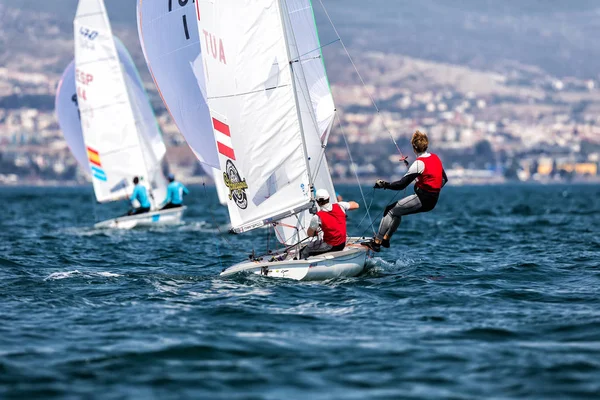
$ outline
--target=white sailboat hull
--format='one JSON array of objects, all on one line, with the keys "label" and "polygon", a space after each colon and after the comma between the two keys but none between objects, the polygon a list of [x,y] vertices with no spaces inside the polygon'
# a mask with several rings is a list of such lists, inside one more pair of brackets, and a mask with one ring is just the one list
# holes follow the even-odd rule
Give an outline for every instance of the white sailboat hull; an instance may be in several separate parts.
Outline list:
[{"label": "white sailboat hull", "polygon": [[227,276],[243,272],[249,272],[275,278],[285,278],[303,281],[314,281],[356,276],[364,271],[367,259],[370,255],[370,250],[354,242],[347,245],[343,251],[330,252],[315,256],[311,256],[304,260],[294,260],[295,253],[288,254],[286,258],[280,261],[277,259],[284,255],[278,253],[272,254],[259,261],[250,261],[237,264],[225,269],[220,276]]},{"label": "white sailboat hull", "polygon": [[188,207],[184,206],[182,207],[163,210],[153,211],[146,213],[128,216],[124,216],[103,221],[95,224],[93,228],[101,229],[105,228],[126,229],[131,229],[136,227],[170,225],[175,225],[180,223],[184,212]]}]

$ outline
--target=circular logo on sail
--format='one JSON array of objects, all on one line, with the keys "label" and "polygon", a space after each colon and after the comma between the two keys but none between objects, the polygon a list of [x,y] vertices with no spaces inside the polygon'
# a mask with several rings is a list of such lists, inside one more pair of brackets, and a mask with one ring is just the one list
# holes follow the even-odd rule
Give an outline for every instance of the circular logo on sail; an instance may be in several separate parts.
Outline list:
[{"label": "circular logo on sail", "polygon": [[225,184],[230,191],[229,196],[229,200],[234,200],[237,206],[241,209],[246,209],[248,203],[247,196],[245,191],[248,187],[245,180],[241,178],[235,165],[229,159],[226,162],[225,172],[223,174]]}]

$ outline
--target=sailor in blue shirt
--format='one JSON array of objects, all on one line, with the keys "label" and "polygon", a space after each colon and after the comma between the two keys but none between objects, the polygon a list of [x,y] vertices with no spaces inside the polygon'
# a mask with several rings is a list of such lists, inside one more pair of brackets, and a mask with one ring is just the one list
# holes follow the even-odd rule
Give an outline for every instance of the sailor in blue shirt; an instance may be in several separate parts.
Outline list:
[{"label": "sailor in blue shirt", "polygon": [[[136,175],[133,180],[135,186],[132,194],[129,200],[132,204],[132,209],[128,213],[128,215],[134,215],[144,213],[150,211],[151,205],[148,196],[146,187],[139,183],[139,179]],[[135,208],[134,203],[136,199],[139,203],[141,207]]]},{"label": "sailor in blue shirt", "polygon": [[182,183],[175,181],[174,174],[169,174],[168,177],[169,183],[167,187],[167,194],[166,198],[163,203],[165,205],[160,209],[167,209],[181,207],[183,204],[183,196],[189,194],[188,190]]}]

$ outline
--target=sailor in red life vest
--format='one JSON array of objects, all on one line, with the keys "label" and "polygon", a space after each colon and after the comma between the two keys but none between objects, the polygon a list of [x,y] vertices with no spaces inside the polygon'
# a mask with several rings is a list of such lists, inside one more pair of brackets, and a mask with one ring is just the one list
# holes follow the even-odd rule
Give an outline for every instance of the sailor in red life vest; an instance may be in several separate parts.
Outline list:
[{"label": "sailor in red life vest", "polygon": [[301,251],[300,255],[301,259],[305,259],[310,256],[321,254],[333,251],[339,251],[344,249],[346,242],[346,210],[359,209],[359,204],[353,201],[345,202],[340,202],[333,204],[329,203],[330,197],[326,189],[320,189],[316,191],[316,202],[320,209],[311,219],[307,233],[309,237],[317,236],[317,239],[312,241],[305,247]]},{"label": "sailor in red life vest", "polygon": [[427,135],[417,130],[412,136],[411,143],[417,158],[401,180],[391,183],[381,180],[377,180],[374,187],[395,190],[404,190],[412,181],[416,180],[414,187],[415,193],[387,206],[384,212],[384,216],[380,224],[378,232],[372,241],[362,244],[379,253],[381,246],[390,248],[390,239],[400,224],[402,216],[412,214],[431,211],[437,204],[441,188],[446,184],[448,180],[441,161],[437,155],[427,152],[428,144]]}]

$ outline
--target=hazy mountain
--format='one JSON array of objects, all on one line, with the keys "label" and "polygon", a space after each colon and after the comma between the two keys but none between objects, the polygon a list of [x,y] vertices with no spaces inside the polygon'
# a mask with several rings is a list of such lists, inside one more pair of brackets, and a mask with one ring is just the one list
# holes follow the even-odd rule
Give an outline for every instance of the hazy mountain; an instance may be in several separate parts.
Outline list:
[{"label": "hazy mountain", "polygon": [[[313,0],[323,46],[335,40],[336,36],[320,5],[324,3],[343,39],[355,55],[372,50],[404,54],[414,57],[493,70],[509,62],[538,66],[553,75],[596,79],[600,70],[600,42],[594,39],[600,36],[600,1],[596,0],[398,0]],[[72,56],[72,21],[78,0],[0,0],[0,65],[13,65],[18,61],[26,61],[26,65],[33,69],[41,67],[34,61],[41,57],[47,59],[40,66],[58,72]],[[137,61],[141,61],[139,46],[136,42],[135,14],[136,0],[106,0],[106,5],[116,32],[127,44]],[[339,42],[326,46],[325,53],[335,54],[339,48]]]}]

